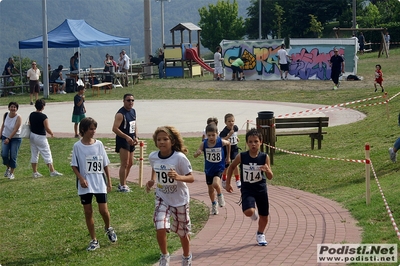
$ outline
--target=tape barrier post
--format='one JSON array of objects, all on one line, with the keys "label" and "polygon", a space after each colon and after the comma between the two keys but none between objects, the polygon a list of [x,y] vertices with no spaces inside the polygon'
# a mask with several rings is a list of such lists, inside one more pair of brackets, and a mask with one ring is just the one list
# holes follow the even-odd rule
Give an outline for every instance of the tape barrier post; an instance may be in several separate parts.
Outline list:
[{"label": "tape barrier post", "polygon": [[369,205],[370,203],[370,147],[369,143],[366,143],[365,146],[365,156],[366,160],[365,164],[366,182],[366,204]]},{"label": "tape barrier post", "polygon": [[139,161],[140,159],[139,166],[139,186],[142,187],[143,185],[143,163],[144,147],[144,142],[142,141],[140,141],[140,157]]}]

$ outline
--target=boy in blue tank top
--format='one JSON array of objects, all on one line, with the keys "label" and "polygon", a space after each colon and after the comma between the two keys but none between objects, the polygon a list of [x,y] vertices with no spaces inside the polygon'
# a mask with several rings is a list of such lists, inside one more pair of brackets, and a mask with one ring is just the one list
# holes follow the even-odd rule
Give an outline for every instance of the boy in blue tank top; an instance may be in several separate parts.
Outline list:
[{"label": "boy in blue tank top", "polygon": [[216,124],[210,123],[206,128],[206,134],[207,138],[201,144],[199,148],[194,155],[196,159],[200,154],[204,153],[205,166],[206,182],[208,187],[208,191],[212,204],[212,214],[217,215],[219,212],[217,206],[217,202],[215,199],[215,190],[217,193],[218,203],[220,207],[223,207],[225,204],[224,198],[221,190],[221,183],[220,179],[225,168],[225,164],[229,164],[230,160],[228,155],[226,158],[222,147],[226,146],[227,154],[230,154],[230,142],[226,140],[222,139],[218,136],[218,130]]},{"label": "boy in blue tank top", "polygon": [[[228,168],[227,176],[231,176],[234,169],[239,165],[240,169],[241,187],[242,210],[245,216],[250,217],[255,221],[258,219],[258,229],[256,239],[259,246],[266,246],[268,243],[265,238],[264,232],[268,223],[269,207],[266,179],[267,177],[270,181],[273,177],[273,173],[270,166],[270,161],[269,157],[266,153],[260,152],[260,147],[262,144],[262,135],[254,127],[246,133],[246,142],[250,150],[238,154]],[[226,181],[226,188],[227,192],[232,193],[233,189],[231,185],[231,180],[229,177]],[[256,206],[257,206],[258,212],[257,214]]]}]

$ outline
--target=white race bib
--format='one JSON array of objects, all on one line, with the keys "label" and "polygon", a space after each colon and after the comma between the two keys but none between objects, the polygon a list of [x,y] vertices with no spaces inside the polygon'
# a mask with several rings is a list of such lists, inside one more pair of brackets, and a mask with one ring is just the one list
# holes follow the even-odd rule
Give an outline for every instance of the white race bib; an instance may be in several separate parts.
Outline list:
[{"label": "white race bib", "polygon": [[91,156],[86,156],[86,172],[90,174],[103,173],[103,156],[93,155]]},{"label": "white race bib", "polygon": [[221,162],[222,158],[222,148],[220,147],[216,148],[206,148],[205,150],[206,160],[213,163]]},{"label": "white race bib", "polygon": [[134,134],[135,132],[136,121],[132,121],[130,122],[129,123],[129,132],[130,134]]},{"label": "white race bib", "polygon": [[261,181],[263,178],[263,174],[259,166],[255,164],[251,164],[249,165],[244,165],[242,166],[243,172],[243,182],[254,183]]}]

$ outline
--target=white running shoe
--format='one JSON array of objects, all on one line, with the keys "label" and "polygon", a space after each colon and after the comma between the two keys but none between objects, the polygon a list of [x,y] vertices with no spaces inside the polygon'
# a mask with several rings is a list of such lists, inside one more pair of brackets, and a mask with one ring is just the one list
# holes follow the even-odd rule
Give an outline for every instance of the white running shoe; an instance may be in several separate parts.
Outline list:
[{"label": "white running shoe", "polygon": [[9,173],[8,178],[9,179],[11,180],[15,178],[14,174],[13,173]]},{"label": "white running shoe", "polygon": [[237,188],[240,189],[241,187],[241,181],[239,180],[237,180],[236,183]]},{"label": "white running shoe", "polygon": [[36,172],[32,174],[33,178],[38,178],[44,176],[38,172]]},{"label": "white running shoe", "polygon": [[51,177],[63,176],[63,174],[56,171],[52,172],[50,174]]},{"label": "white running shoe", "polygon": [[257,242],[259,246],[266,246],[268,243],[265,238],[265,235],[263,234],[257,234],[256,237]]},{"label": "white running shoe", "polygon": [[393,148],[389,148],[389,152],[390,158],[394,164],[395,162],[396,164],[397,158],[397,152],[396,154],[393,150]]},{"label": "white running shoe", "polygon": [[219,213],[217,204],[212,204],[212,213],[213,215],[217,215]]},{"label": "white running shoe", "polygon": [[159,266],[169,266],[170,259],[170,255],[168,254],[162,254],[160,255]]},{"label": "white running shoe", "polygon": [[4,177],[8,177],[10,173],[10,172],[9,168],[7,168],[4,174]]},{"label": "white running shoe", "polygon": [[216,197],[218,198],[218,203],[220,207],[224,207],[225,206],[224,195],[222,194]]},{"label": "white running shoe", "polygon": [[189,257],[186,257],[182,256],[182,266],[191,266],[192,264],[192,255],[191,253]]},{"label": "white running shoe", "polygon": [[91,240],[88,247],[87,246],[87,251],[93,251],[97,249],[98,248],[100,248],[99,242],[96,240]]},{"label": "white running shoe", "polygon": [[226,180],[221,180],[222,187],[225,189],[226,189]]}]

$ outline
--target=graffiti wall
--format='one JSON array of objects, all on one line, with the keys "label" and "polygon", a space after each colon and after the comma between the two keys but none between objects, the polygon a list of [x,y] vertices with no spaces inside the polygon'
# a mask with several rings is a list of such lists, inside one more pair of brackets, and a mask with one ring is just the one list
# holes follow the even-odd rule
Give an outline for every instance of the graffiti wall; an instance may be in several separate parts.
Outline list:
[{"label": "graffiti wall", "polygon": [[[310,79],[329,80],[331,71],[329,60],[333,53],[333,47],[339,48],[339,54],[343,56],[345,60],[345,70],[346,74],[357,74],[357,55],[356,57],[357,41],[356,37],[346,39],[290,39],[290,44],[287,51],[291,59],[289,63],[289,79]],[[238,58],[243,57],[247,59],[243,68],[246,80],[280,80],[280,72],[277,53],[283,41],[282,39],[274,39],[272,40],[254,40],[232,41],[222,40],[221,45],[225,68],[225,75],[226,79],[231,79],[232,75],[231,63]]]}]

